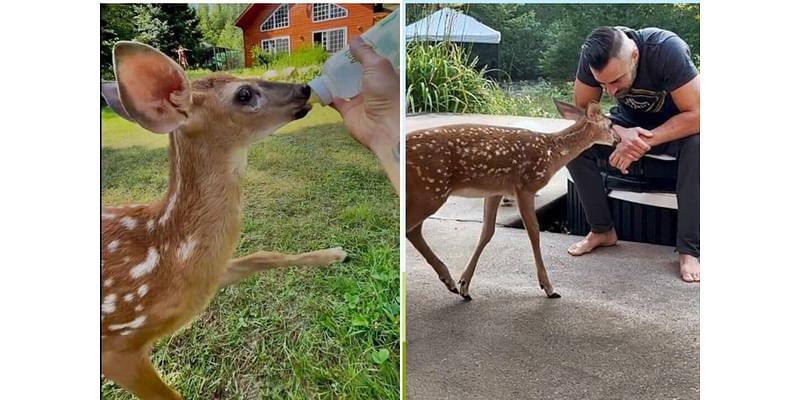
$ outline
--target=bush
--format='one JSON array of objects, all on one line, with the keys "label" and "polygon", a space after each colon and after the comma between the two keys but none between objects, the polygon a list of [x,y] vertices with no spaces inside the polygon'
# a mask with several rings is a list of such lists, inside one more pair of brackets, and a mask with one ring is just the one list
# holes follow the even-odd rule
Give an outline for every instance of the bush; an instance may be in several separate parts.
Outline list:
[{"label": "bush", "polygon": [[485,78],[485,70],[478,71],[474,69],[478,58],[468,59],[467,52],[461,47],[448,42],[441,42],[433,44],[413,42],[407,45],[406,74],[408,107],[411,113],[426,112],[437,112],[486,113],[492,106],[492,90],[494,83]]},{"label": "bush", "polygon": [[434,112],[449,112],[533,116],[552,116],[544,111],[537,99],[527,96],[513,96],[509,90],[504,90],[495,82],[485,77],[486,70],[475,70],[477,58],[469,59],[466,50],[449,42],[441,42],[434,44],[412,42],[407,45],[406,72],[407,91],[406,96],[409,113]]},{"label": "bush", "polygon": [[300,49],[291,54],[287,53],[271,53],[254,46],[252,53],[254,65],[263,67],[267,69],[274,69],[278,70],[290,66],[298,68],[314,66],[323,64],[327,60],[328,54],[323,47],[314,45]]}]

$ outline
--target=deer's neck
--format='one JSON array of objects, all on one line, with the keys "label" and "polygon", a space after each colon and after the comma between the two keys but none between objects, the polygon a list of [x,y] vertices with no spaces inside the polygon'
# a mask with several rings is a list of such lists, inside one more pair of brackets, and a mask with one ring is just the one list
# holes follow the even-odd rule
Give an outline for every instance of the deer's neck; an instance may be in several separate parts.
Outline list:
[{"label": "deer's neck", "polygon": [[594,141],[590,126],[586,120],[577,122],[577,123],[563,130],[548,136],[551,141],[551,163],[555,168],[555,170],[559,169],[564,166],[592,145]]},{"label": "deer's neck", "polygon": [[238,238],[241,216],[241,193],[240,176],[246,160],[246,148],[221,149],[206,145],[198,139],[192,138],[177,131],[170,134],[169,152],[170,164],[169,186],[168,191],[161,203],[156,222],[160,231],[169,232],[170,236],[190,237],[197,241],[206,240],[223,247],[232,247]]}]

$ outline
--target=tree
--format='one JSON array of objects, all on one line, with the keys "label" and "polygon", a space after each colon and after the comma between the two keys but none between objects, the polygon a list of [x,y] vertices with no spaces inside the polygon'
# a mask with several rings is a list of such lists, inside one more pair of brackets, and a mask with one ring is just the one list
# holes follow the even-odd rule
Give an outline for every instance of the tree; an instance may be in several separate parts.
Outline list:
[{"label": "tree", "polygon": [[168,28],[164,34],[162,46],[158,48],[163,52],[171,57],[175,57],[177,53],[177,49],[181,46],[189,50],[187,57],[189,65],[195,65],[200,62],[203,51],[202,42],[203,37],[199,27],[199,22],[195,10],[187,4],[161,4],[160,9],[159,18],[163,20]]},{"label": "tree", "polygon": [[522,4],[469,4],[464,11],[482,23],[501,32],[501,52],[500,69],[504,70],[513,79],[532,79],[539,75],[537,60],[542,50],[542,43],[545,33],[536,16],[536,12],[528,5]]},{"label": "tree", "polygon": [[166,40],[165,38],[168,28],[167,22],[160,19],[160,10],[158,6],[153,4],[138,4],[133,6],[134,10],[135,35],[134,39],[139,42],[147,44],[157,48],[161,48]]},{"label": "tree", "polygon": [[114,43],[120,40],[130,40],[134,37],[133,8],[128,5],[120,4],[101,4],[101,41],[100,45],[101,61],[101,75],[103,79],[113,79],[112,62],[112,50]]},{"label": "tree", "polygon": [[198,7],[197,11],[199,22],[199,26],[205,41],[213,45],[221,47],[243,50],[243,39],[241,30],[234,23],[236,19],[246,7],[246,4],[217,4],[211,5],[203,4]]}]

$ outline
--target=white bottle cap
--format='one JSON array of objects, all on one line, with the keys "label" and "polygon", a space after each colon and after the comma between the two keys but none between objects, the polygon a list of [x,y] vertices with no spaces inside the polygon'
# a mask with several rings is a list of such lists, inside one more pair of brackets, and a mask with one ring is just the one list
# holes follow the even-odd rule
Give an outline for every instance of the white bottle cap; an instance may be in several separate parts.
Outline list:
[{"label": "white bottle cap", "polygon": [[326,106],[333,101],[333,97],[327,86],[325,84],[321,76],[315,78],[308,83],[312,91],[316,94],[320,101],[320,104]]}]

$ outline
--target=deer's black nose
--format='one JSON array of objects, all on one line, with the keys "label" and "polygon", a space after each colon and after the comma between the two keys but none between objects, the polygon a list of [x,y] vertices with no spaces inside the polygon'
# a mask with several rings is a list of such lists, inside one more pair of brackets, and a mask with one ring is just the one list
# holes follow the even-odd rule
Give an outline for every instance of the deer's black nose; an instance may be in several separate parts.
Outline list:
[{"label": "deer's black nose", "polygon": [[311,90],[310,86],[306,85],[303,85],[300,90],[303,96],[307,97],[310,96],[311,92]]}]

